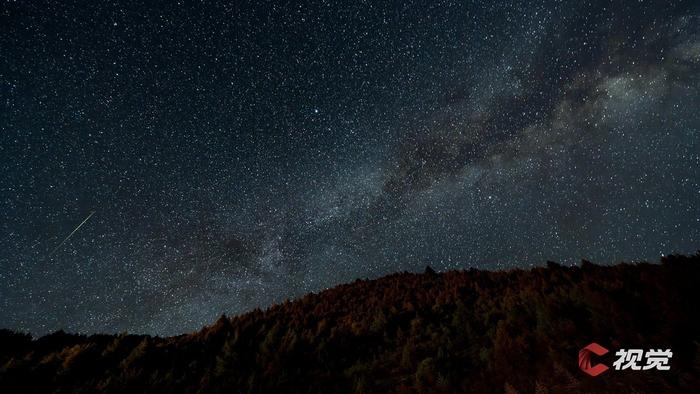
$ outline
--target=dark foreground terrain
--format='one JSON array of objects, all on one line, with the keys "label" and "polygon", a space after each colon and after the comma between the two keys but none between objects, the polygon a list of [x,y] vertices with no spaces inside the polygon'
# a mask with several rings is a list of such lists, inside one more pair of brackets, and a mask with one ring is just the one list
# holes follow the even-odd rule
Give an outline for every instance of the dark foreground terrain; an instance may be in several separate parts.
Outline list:
[{"label": "dark foreground terrain", "polygon": [[[196,333],[167,338],[132,335],[72,335],[59,332],[34,340],[27,335],[0,330],[0,393],[55,392],[276,392],[326,393],[345,392],[504,392],[508,393],[615,392],[638,393],[697,392],[700,382],[700,320],[699,315],[700,255],[665,257],[660,264],[622,264],[605,267],[585,262],[579,267],[563,267],[550,262],[546,268],[492,272],[472,270],[437,274],[428,268],[424,274],[399,273],[376,280],[361,280],[291,302],[231,318],[221,317],[215,324]],[[671,371],[617,371],[612,369],[594,378],[578,370],[578,350],[593,341],[612,351],[594,361],[613,366],[615,348],[672,348]]]}]

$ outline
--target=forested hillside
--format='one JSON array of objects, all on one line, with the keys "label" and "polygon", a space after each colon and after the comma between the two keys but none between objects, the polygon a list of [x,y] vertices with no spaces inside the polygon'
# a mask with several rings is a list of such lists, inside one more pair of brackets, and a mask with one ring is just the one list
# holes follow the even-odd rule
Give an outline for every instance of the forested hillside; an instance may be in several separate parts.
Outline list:
[{"label": "forested hillside", "polygon": [[[700,283],[700,255],[664,257],[660,264],[641,263],[600,266],[586,262],[571,268],[552,263],[540,268],[493,272],[474,270],[437,273],[428,268],[424,274],[400,273],[374,280],[360,280],[296,300],[231,318],[223,317],[197,333],[165,338],[126,334],[81,336],[58,332],[38,339],[5,330],[0,332],[0,392],[229,392],[322,393],[349,392],[501,392],[512,393],[609,392],[694,392],[700,385],[700,328],[698,287]],[[594,378],[577,369],[578,349],[594,341],[608,348],[672,348],[671,371],[609,371]],[[613,354],[599,359],[612,366]]]}]

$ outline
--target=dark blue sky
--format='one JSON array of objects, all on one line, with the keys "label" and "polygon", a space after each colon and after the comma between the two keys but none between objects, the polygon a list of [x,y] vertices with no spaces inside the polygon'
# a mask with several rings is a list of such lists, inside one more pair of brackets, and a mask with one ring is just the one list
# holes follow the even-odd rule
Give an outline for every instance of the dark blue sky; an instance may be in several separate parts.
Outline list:
[{"label": "dark blue sky", "polygon": [[[625,260],[657,260],[660,254],[696,252],[700,238],[700,29],[700,14],[693,2],[458,2],[313,2],[295,3],[153,2],[71,3],[20,1],[0,5],[0,326],[41,334],[49,331],[178,333],[199,328],[221,313],[238,313],[363,277],[375,277],[401,270],[484,268],[530,267],[551,259],[572,264],[583,258],[603,263]],[[93,211],[94,215],[67,240],[68,235]]]}]

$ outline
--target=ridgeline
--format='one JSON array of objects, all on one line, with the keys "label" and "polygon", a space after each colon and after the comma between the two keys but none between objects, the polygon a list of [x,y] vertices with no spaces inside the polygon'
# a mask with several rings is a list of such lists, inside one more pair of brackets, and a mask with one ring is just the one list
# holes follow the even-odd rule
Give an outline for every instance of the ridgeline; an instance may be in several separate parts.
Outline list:
[{"label": "ridgeline", "polygon": [[[359,280],[293,301],[229,318],[222,316],[214,324],[192,334],[164,338],[138,335],[72,335],[60,331],[37,339],[25,334],[0,329],[0,392],[85,392],[290,393],[487,392],[509,393],[694,392],[700,385],[700,255],[688,256],[665,256],[659,264],[642,263],[601,266],[586,262],[571,268],[548,262],[547,267],[493,272],[476,270],[437,273],[428,268],[424,274],[398,273],[374,280]],[[578,351],[593,341],[609,349],[630,348],[650,349],[669,348],[673,351],[670,371],[608,371],[594,378],[578,369]],[[613,352],[597,360],[612,366]]]}]

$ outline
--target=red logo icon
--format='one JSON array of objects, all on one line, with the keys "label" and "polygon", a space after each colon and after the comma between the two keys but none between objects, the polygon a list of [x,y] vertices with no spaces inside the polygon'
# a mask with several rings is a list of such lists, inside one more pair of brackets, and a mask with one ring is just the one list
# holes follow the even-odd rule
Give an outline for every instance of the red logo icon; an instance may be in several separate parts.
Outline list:
[{"label": "red logo icon", "polygon": [[609,367],[602,364],[591,365],[591,359],[592,355],[600,356],[604,355],[609,352],[607,349],[596,343],[591,343],[579,351],[579,356],[578,361],[580,369],[584,372],[594,377],[599,375],[609,369]]}]

